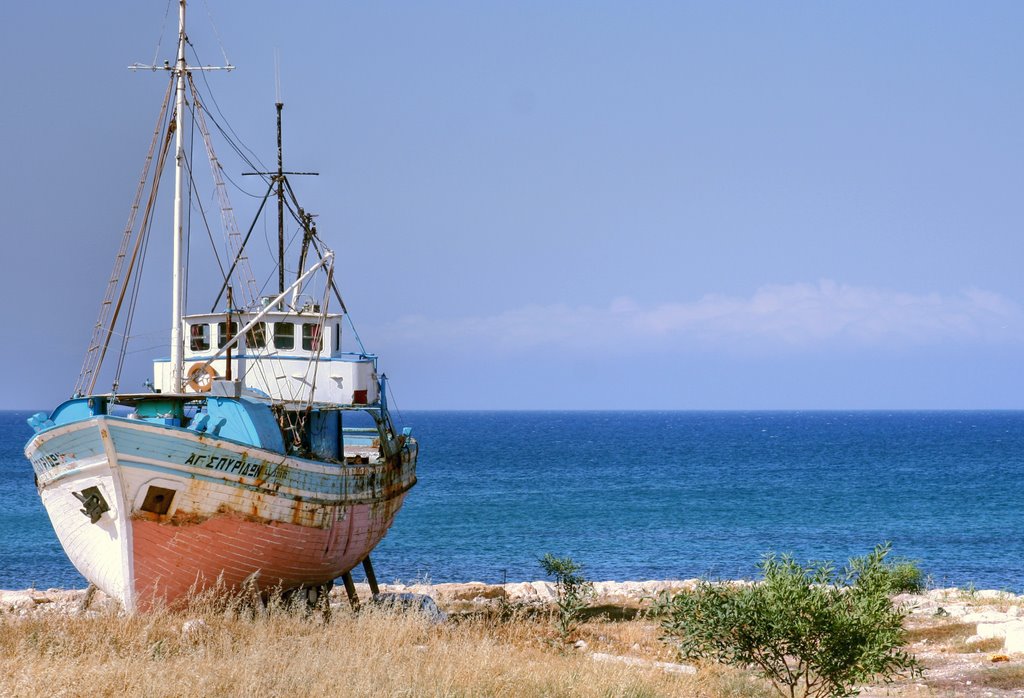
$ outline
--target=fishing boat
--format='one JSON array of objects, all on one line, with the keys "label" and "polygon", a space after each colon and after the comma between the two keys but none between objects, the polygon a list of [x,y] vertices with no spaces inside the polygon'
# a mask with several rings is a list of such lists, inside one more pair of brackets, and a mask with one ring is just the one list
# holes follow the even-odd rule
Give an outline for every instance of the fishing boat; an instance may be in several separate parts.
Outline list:
[{"label": "fishing boat", "polygon": [[[408,427],[399,430],[389,410],[386,377],[361,342],[351,322],[334,274],[335,257],[318,232],[315,216],[299,205],[288,175],[282,163],[280,97],[277,102],[277,170],[250,172],[268,185],[257,218],[276,194],[278,214],[277,286],[268,294],[255,280],[246,245],[256,222],[241,236],[209,131],[205,97],[192,78],[201,71],[233,68],[202,66],[187,60],[186,0],[178,0],[177,60],[147,67],[171,77],[78,382],[69,400],[28,420],[35,432],[25,448],[43,505],[71,562],[90,583],[134,611],[181,602],[191,593],[210,588],[300,591],[314,598],[341,577],[351,589],[351,570],[362,563],[372,581],[371,551],[385,535],[415,480],[418,446]],[[133,392],[118,389],[161,177],[167,159],[174,165],[169,356],[154,358],[151,378]],[[187,133],[198,129],[208,157],[229,253],[219,272],[224,281],[208,312],[187,313],[187,277],[199,254],[188,255],[192,167]],[[286,278],[285,213],[301,239],[294,279]],[[118,356],[109,392],[96,389],[107,351]]]}]

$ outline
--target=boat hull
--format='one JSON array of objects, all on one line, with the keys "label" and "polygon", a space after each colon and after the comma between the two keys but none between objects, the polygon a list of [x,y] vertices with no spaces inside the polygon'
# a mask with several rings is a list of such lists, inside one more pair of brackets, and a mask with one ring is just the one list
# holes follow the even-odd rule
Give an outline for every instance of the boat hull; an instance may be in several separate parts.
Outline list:
[{"label": "boat hull", "polygon": [[131,609],[145,609],[162,602],[175,604],[191,593],[219,584],[233,589],[248,581],[261,591],[323,585],[358,565],[387,533],[408,489],[415,483],[416,443],[410,439],[392,457],[355,465],[301,459],[175,427],[110,416],[97,416],[39,432],[25,448],[34,468],[41,498],[60,541],[73,564],[90,582]]}]

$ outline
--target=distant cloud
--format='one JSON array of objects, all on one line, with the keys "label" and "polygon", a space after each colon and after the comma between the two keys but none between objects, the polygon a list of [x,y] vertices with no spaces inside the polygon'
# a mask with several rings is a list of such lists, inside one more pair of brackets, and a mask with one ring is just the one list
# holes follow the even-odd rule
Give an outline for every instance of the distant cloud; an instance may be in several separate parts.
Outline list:
[{"label": "distant cloud", "polygon": [[603,350],[667,349],[682,347],[744,351],[813,349],[828,346],[882,347],[921,345],[954,342],[1004,342],[1024,339],[1024,317],[1018,305],[994,293],[972,288],[954,295],[908,293],[847,285],[825,279],[813,284],[765,285],[748,298],[712,294],[690,302],[667,302],[647,307],[628,298],[615,299],[606,306],[530,305],[489,316],[437,319],[419,316],[405,317],[387,328],[385,333],[406,341],[473,345],[516,351],[536,349]]}]

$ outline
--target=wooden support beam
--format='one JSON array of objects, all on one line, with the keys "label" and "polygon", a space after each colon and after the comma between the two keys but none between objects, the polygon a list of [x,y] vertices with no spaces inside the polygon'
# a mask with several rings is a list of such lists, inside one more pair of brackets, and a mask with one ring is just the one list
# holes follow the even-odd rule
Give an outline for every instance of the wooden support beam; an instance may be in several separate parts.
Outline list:
[{"label": "wooden support beam", "polygon": [[351,572],[347,572],[342,575],[342,578],[349,601],[353,610],[358,611],[360,604],[352,577]]},{"label": "wooden support beam", "polygon": [[362,562],[363,567],[372,596],[375,597],[379,595],[379,588],[370,557],[368,555]]}]

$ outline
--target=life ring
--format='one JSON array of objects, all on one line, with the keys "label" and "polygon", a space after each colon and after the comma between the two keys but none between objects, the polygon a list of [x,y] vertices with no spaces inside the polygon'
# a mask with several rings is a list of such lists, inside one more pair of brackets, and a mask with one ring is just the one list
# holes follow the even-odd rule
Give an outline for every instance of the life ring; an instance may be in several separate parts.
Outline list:
[{"label": "life ring", "polygon": [[205,393],[211,390],[213,381],[216,377],[216,371],[208,364],[197,363],[192,365],[188,370],[187,379],[188,377],[187,386],[197,393]]}]

